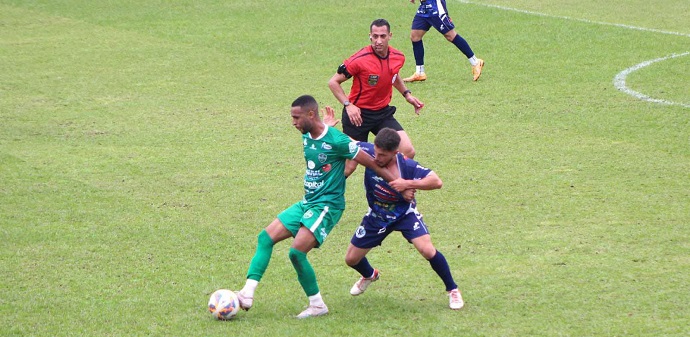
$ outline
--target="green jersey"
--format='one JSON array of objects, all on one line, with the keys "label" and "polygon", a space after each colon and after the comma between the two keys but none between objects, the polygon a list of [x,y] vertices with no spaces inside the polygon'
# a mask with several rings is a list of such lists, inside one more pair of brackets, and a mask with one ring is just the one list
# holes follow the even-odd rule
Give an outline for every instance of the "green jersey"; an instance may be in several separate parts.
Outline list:
[{"label": "green jersey", "polygon": [[304,178],[304,184],[305,194],[302,203],[307,204],[324,204],[337,209],[345,209],[345,194],[346,178],[344,174],[345,160],[354,158],[360,150],[359,146],[346,135],[337,129],[326,126],[324,132],[317,138],[313,139],[309,133],[303,134],[304,157],[306,162],[306,170]]}]

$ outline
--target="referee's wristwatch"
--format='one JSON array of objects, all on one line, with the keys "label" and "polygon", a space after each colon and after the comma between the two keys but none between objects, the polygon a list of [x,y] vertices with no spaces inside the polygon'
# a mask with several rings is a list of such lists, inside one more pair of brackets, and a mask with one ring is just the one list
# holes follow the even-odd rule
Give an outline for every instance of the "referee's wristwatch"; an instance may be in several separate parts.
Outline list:
[{"label": "referee's wristwatch", "polygon": [[349,100],[347,100],[343,102],[344,107],[346,107],[350,105],[351,104]]}]

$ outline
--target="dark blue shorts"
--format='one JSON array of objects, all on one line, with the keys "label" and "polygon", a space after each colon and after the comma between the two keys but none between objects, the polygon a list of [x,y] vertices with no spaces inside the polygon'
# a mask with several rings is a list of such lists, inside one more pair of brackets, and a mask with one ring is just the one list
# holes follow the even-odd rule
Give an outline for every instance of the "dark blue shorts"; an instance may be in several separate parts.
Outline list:
[{"label": "dark blue shorts", "polygon": [[429,17],[424,17],[420,15],[415,15],[413,20],[411,30],[421,30],[428,31],[432,27],[433,27],[442,34],[444,34],[454,29],[455,27],[451,19],[448,15],[444,13],[439,16],[433,15]]},{"label": "dark blue shorts", "polygon": [[355,232],[350,241],[355,247],[365,249],[380,246],[384,239],[393,231],[399,231],[408,242],[418,237],[429,234],[428,229],[422,219],[422,215],[416,211],[407,214],[394,222],[384,227],[372,216],[368,215],[363,218],[362,222]]}]

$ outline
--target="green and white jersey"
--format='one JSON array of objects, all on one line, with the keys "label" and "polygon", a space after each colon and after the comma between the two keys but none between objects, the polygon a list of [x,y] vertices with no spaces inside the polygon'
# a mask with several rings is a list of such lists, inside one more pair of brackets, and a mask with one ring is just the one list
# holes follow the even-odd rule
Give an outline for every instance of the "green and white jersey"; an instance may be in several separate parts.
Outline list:
[{"label": "green and white jersey", "polygon": [[314,140],[309,133],[303,134],[304,157],[306,162],[306,170],[304,178],[304,186],[305,192],[303,203],[308,204],[316,203],[325,204],[336,209],[345,209],[345,196],[346,178],[344,174],[345,160],[354,158],[360,150],[359,146],[346,135],[337,129],[326,126],[324,132]]}]

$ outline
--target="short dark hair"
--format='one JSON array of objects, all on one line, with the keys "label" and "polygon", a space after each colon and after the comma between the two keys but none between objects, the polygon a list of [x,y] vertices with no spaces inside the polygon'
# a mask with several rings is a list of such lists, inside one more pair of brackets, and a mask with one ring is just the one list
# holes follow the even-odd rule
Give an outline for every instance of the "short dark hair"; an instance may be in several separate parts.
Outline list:
[{"label": "short dark hair", "polygon": [[372,22],[370,26],[370,31],[374,26],[379,27],[383,27],[383,26],[387,27],[388,32],[390,32],[390,25],[388,21],[384,19],[380,18],[382,19],[377,19]]},{"label": "short dark hair", "polygon": [[377,134],[374,141],[374,144],[385,151],[394,151],[398,149],[401,140],[400,136],[397,131],[391,128],[382,128]]},{"label": "short dark hair", "polygon": [[300,107],[303,113],[304,112],[313,111],[317,112],[319,111],[318,104],[314,97],[310,95],[302,95],[293,101],[291,107]]}]

